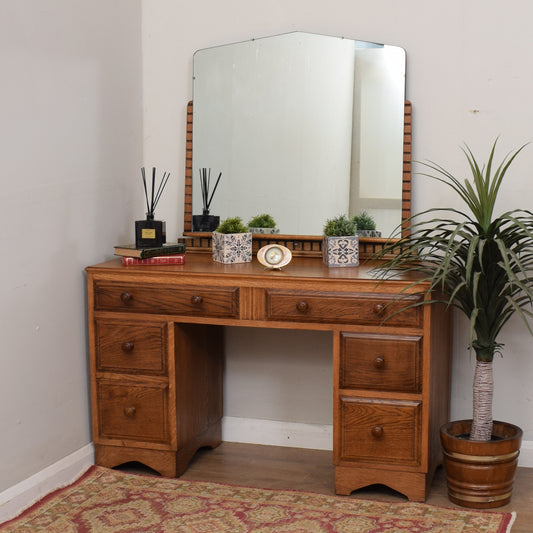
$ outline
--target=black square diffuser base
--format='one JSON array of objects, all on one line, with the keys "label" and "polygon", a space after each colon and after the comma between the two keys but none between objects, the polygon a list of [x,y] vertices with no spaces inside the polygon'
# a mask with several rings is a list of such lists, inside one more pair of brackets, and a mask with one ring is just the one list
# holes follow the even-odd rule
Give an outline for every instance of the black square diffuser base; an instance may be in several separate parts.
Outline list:
[{"label": "black square diffuser base", "polygon": [[163,245],[166,241],[165,234],[165,222],[156,220],[140,220],[135,222],[135,244],[136,248],[158,247]]}]

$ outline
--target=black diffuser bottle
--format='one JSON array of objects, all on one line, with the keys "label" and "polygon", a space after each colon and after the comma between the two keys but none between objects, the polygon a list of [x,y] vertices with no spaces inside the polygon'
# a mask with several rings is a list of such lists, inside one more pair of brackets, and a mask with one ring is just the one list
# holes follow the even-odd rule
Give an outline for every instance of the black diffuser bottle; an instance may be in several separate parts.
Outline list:
[{"label": "black diffuser bottle", "polygon": [[164,173],[156,192],[155,188],[156,174],[156,169],[152,168],[151,200],[149,200],[149,195],[146,180],[144,166],[141,170],[144,188],[147,207],[146,220],[139,220],[135,222],[135,244],[136,248],[161,247],[166,241],[166,225],[164,221],[154,219],[155,208],[159,200],[170,175],[170,173]]},{"label": "black diffuser bottle", "polygon": [[154,220],[154,214],[147,214],[147,218],[144,220],[139,220],[135,222],[135,244],[136,248],[160,247],[166,242],[165,222],[160,220]]},{"label": "black diffuser bottle", "polygon": [[192,219],[193,231],[198,232],[212,232],[218,227],[220,220],[220,216],[210,214],[210,207],[213,197],[221,178],[222,174],[220,172],[210,196],[209,194],[211,185],[211,169],[202,168],[199,169],[200,175],[200,180],[203,206],[202,215],[193,215]]}]

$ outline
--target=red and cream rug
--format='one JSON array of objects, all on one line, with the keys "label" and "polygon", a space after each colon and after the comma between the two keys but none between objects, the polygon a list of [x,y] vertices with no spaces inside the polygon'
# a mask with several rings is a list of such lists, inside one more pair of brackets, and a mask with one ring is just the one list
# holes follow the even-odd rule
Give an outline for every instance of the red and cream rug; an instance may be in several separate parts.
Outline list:
[{"label": "red and cream rug", "polygon": [[510,513],[449,509],[416,503],[397,503],[360,500],[350,497],[330,496],[306,492],[261,489],[133,474],[96,466],[90,468],[81,478],[67,487],[55,491],[12,520],[0,526],[2,533],[90,533],[243,533],[247,532],[266,533],[505,533],[510,532],[514,515]]}]

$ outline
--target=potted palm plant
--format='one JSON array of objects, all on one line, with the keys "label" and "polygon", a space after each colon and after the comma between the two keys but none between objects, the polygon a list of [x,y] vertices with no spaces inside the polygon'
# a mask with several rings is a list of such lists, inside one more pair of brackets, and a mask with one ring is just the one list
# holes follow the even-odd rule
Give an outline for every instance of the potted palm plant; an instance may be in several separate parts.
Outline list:
[{"label": "potted palm plant", "polygon": [[344,215],[341,215],[327,220],[323,228],[323,261],[330,267],[355,266],[359,266],[359,242],[357,234],[356,236],[357,225],[354,219]]},{"label": "potted palm plant", "polygon": [[462,311],[469,321],[469,349],[475,353],[476,362],[473,389],[473,419],[447,423],[440,429],[450,500],[464,506],[481,508],[498,507],[509,502],[523,432],[517,426],[493,420],[492,412],[493,382],[493,358],[504,349],[498,338],[504,326],[513,315],[519,315],[531,334],[533,291],[533,212],[520,209],[508,211],[498,216],[494,214],[497,197],[507,170],[524,146],[506,156],[499,165],[494,164],[495,140],[486,164],[481,168],[468,146],[463,149],[471,171],[471,179],[460,180],[439,165],[432,162],[424,163],[429,172],[422,174],[446,184],[456,192],[464,205],[463,209],[433,208],[414,215],[409,221],[409,235],[387,245],[378,255],[382,258],[394,251],[379,269],[381,277],[390,277],[399,271],[417,272],[421,275],[415,285],[424,284],[425,299],[421,304],[441,301]]}]

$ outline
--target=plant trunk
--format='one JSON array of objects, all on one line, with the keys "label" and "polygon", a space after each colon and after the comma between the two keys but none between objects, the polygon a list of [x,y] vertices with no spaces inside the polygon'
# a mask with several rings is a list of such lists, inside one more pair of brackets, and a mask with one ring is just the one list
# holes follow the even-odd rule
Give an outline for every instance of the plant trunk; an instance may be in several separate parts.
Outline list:
[{"label": "plant trunk", "polygon": [[473,387],[473,419],[470,440],[477,441],[490,441],[492,432],[493,421],[492,414],[492,405],[494,385],[493,376],[493,366],[492,361],[483,361],[477,360],[476,364]]}]

